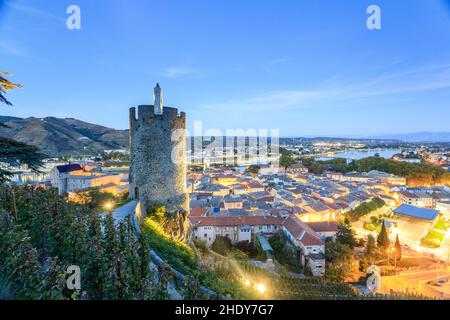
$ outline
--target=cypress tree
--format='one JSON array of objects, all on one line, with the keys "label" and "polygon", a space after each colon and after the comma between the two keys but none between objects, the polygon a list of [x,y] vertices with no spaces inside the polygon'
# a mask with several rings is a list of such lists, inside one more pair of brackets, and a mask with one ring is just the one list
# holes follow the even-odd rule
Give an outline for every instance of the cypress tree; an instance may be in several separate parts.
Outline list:
[{"label": "cypress tree", "polygon": [[375,250],[375,239],[371,233],[368,237],[368,240],[366,245],[365,256],[367,257],[371,257],[373,254]]},{"label": "cypress tree", "polygon": [[397,234],[395,245],[395,252],[396,258],[398,261],[401,260],[402,256],[402,251],[401,244],[399,238],[399,237]]},{"label": "cypress tree", "polygon": [[386,249],[389,247],[390,243],[390,242],[385,224],[385,221],[383,221],[381,232],[379,234],[377,238],[377,244],[379,248]]}]

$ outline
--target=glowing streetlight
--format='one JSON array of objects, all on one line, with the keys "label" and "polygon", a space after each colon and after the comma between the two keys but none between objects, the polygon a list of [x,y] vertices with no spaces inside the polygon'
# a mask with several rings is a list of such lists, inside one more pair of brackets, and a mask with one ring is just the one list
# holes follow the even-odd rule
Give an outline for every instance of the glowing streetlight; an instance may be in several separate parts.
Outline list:
[{"label": "glowing streetlight", "polygon": [[108,211],[108,212],[112,212],[113,208],[114,210],[114,204],[112,202],[108,202],[104,204],[104,209]]},{"label": "glowing streetlight", "polygon": [[264,294],[265,293],[267,289],[265,285],[261,283],[259,283],[255,285],[255,289],[261,294]]}]

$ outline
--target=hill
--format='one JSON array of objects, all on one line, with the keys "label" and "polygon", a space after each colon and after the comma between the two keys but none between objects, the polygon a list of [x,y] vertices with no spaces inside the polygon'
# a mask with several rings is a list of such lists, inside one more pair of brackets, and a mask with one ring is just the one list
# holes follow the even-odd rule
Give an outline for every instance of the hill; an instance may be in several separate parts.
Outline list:
[{"label": "hill", "polygon": [[410,142],[450,142],[450,132],[419,132],[417,133],[411,133],[391,135],[384,136],[378,137],[377,138],[391,139],[395,139]]},{"label": "hill", "polygon": [[77,155],[96,155],[106,150],[127,148],[129,143],[129,134],[127,130],[117,130],[81,121],[76,119],[70,118],[61,119],[52,117],[42,118],[28,118],[24,119],[20,118],[0,116],[0,123],[6,124],[7,128],[0,127],[0,136],[7,137],[32,145],[39,147],[42,152],[50,156]]}]

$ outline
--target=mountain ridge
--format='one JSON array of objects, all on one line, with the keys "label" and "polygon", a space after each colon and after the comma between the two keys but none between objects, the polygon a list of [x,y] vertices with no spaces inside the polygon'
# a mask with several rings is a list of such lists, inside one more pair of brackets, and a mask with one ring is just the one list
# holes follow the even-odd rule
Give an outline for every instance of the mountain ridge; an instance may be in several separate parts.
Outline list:
[{"label": "mountain ridge", "polygon": [[38,118],[23,118],[0,116],[0,122],[8,127],[0,127],[0,136],[11,138],[19,141],[25,143],[39,147],[42,152],[50,156],[79,155],[95,155],[110,149],[119,149],[128,148],[129,140],[129,130],[117,130],[71,118],[65,118],[63,119],[54,117]]}]

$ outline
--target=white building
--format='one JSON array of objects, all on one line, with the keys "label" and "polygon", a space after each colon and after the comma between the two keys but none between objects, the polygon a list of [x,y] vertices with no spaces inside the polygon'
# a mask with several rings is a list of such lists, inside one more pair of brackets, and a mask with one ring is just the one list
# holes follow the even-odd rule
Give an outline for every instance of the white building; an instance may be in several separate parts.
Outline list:
[{"label": "white building", "polygon": [[283,224],[283,231],[286,236],[294,247],[297,248],[300,254],[300,263],[303,267],[308,266],[314,276],[325,276],[325,266],[326,262],[325,257],[325,243],[315,231],[299,219],[294,217],[288,217]]},{"label": "white building", "polygon": [[271,235],[280,230],[284,218],[268,216],[248,216],[238,217],[224,216],[222,217],[192,217],[190,218],[194,236],[197,240],[205,241],[208,246],[212,245],[218,236],[225,237],[231,240],[233,244],[244,241],[252,242],[255,235],[259,233],[267,235]]},{"label": "white building", "polygon": [[425,192],[400,191],[399,193],[399,197],[402,204],[405,204],[419,207],[423,207],[432,208],[433,206],[433,196]]}]

